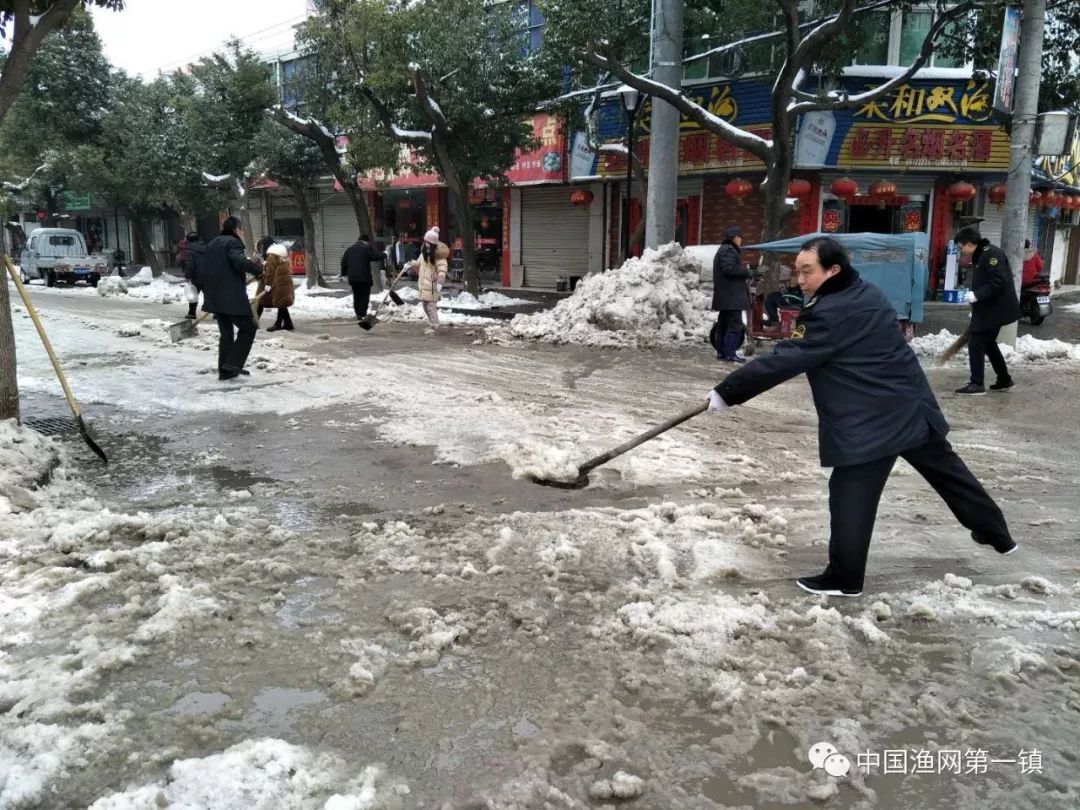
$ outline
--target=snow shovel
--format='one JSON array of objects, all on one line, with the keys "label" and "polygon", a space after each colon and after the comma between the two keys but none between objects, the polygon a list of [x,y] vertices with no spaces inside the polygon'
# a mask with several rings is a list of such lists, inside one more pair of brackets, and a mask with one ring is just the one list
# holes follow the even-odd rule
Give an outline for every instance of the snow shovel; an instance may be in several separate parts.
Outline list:
[{"label": "snow shovel", "polygon": [[366,316],[358,322],[359,326],[366,331],[370,331],[378,321],[377,316],[388,296],[397,305],[403,305],[404,301],[393,289],[405,272],[405,265],[390,284],[387,293],[379,303],[376,308],[375,312],[370,315]]},{"label": "snow shovel", "polygon": [[569,481],[530,476],[529,480],[540,485],[563,489],[580,489],[586,487],[589,483],[588,473],[602,465],[655,437],[707,410],[708,404],[707,399],[704,403],[690,408],[617,447],[587,461],[579,467],[577,477]]},{"label": "snow shovel", "polygon": [[33,322],[46,350],[71,409],[79,431],[83,439],[93,452],[107,464],[108,460],[105,453],[89,434],[78,405],[71,391],[58,359],[54,351],[36,311],[9,257],[5,254],[3,258],[8,271]]},{"label": "snow shovel", "polygon": [[211,313],[205,312],[196,319],[186,318],[180,322],[169,325],[169,334],[173,343],[195,336],[197,333],[197,324],[203,322]]}]

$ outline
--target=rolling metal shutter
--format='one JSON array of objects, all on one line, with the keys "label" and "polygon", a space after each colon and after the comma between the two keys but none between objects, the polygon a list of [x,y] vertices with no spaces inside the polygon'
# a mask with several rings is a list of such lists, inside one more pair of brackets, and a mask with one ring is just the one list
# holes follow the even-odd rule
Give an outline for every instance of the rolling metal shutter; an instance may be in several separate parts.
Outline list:
[{"label": "rolling metal shutter", "polygon": [[340,199],[326,199],[321,207],[322,223],[322,244],[321,267],[324,274],[335,274],[339,271],[341,258],[346,248],[356,242],[360,236],[353,208],[344,195],[340,195]]},{"label": "rolling metal shutter", "polygon": [[589,241],[589,209],[574,207],[569,200],[569,186],[558,186],[551,188],[525,188],[521,190],[522,209],[521,232],[521,261],[524,268],[523,286],[555,289],[557,276],[584,276],[588,269]]}]

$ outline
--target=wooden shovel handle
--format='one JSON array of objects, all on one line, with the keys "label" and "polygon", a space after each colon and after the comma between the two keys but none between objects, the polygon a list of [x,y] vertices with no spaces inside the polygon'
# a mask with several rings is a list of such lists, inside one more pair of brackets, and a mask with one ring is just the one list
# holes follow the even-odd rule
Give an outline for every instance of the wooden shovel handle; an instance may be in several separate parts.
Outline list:
[{"label": "wooden shovel handle", "polygon": [[65,375],[36,311],[18,274],[15,270],[9,256],[5,254],[3,258],[9,274],[12,279],[27,310],[30,315],[49,357],[62,388],[76,420],[81,418],[79,407],[69,386]]},{"label": "wooden shovel handle", "polygon": [[690,408],[617,447],[584,463],[579,469],[579,474],[583,475],[655,437],[707,410],[708,406],[707,400],[701,404]]}]

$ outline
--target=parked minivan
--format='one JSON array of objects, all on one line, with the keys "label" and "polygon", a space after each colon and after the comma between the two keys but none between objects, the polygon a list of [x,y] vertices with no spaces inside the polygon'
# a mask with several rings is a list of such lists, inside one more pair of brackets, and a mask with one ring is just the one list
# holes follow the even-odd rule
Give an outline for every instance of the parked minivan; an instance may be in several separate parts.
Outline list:
[{"label": "parked minivan", "polygon": [[90,257],[83,236],[78,230],[59,228],[38,228],[31,233],[21,256],[21,275],[24,282],[37,278],[45,280],[47,287],[54,287],[58,282],[72,285],[82,280],[95,288],[107,268],[101,257]]}]

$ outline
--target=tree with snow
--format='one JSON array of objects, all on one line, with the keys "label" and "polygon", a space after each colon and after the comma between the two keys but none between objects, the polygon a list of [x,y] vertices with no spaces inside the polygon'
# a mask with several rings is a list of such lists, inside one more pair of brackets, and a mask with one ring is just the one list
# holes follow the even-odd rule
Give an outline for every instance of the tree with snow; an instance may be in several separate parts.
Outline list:
[{"label": "tree with snow", "polygon": [[300,211],[303,225],[303,234],[307,287],[325,286],[318,264],[316,251],[314,217],[307,196],[307,190],[324,172],[323,156],[318,146],[311,140],[266,120],[255,141],[258,156],[255,165],[260,173],[289,189]]},{"label": "tree with snow", "polygon": [[[76,7],[92,5],[119,10],[123,7],[123,0],[0,0],[0,38],[9,42],[0,73],[0,125],[20,94],[25,74],[33,57],[41,48],[45,38],[64,24]],[[8,284],[0,284],[0,419],[19,418],[19,398],[17,378],[17,359],[10,313]],[[4,245],[0,239],[0,251]]]},{"label": "tree with snow", "polygon": [[[642,58],[641,43],[627,37],[625,19],[599,9],[600,0],[586,0],[572,4],[553,1],[546,6],[552,47],[575,52],[581,69],[576,80],[581,88],[611,79],[673,105],[682,115],[760,159],[765,167],[764,192],[765,200],[762,242],[777,237],[791,208],[785,196],[794,165],[793,153],[797,123],[801,115],[820,110],[854,109],[885,95],[906,82],[927,62],[941,38],[979,6],[977,0],[952,5],[936,4],[933,22],[922,39],[917,57],[896,74],[864,92],[850,93],[839,84],[841,72],[860,43],[875,35],[872,15],[906,6],[899,0],[830,0],[810,6],[787,0],[765,3],[743,0],[725,5],[722,11],[709,1],[693,3],[687,14],[688,31],[696,32],[702,43],[723,42],[717,47],[705,47],[683,60],[688,66],[702,59],[729,57],[734,71],[745,67],[749,52],[759,49],[755,69],[772,78],[771,100],[772,134],[766,138],[733,124],[698,103],[687,94],[649,79]],[[648,21],[648,5],[641,0],[628,6],[630,18]]]},{"label": "tree with snow", "polygon": [[7,179],[7,189],[17,192],[24,202],[36,204],[47,214],[42,224],[52,226],[62,209],[61,194],[69,187],[70,153],[78,145],[95,141],[100,137],[102,112],[107,103],[110,83],[110,68],[89,12],[76,8],[67,24],[44,39],[40,50],[29,63],[18,100],[10,109],[0,129],[0,174]]},{"label": "tree with snow", "polygon": [[499,186],[519,151],[534,147],[530,117],[539,101],[557,91],[558,73],[543,69],[546,64],[523,47],[524,29],[518,12],[509,4],[492,4],[476,0],[438,0],[414,4],[388,4],[379,0],[321,0],[317,5],[320,13],[307,21],[303,40],[342,81],[340,107],[357,115],[374,115],[392,139],[414,149],[421,169],[437,172],[447,184],[461,237],[467,290],[479,292],[470,190],[476,180]]}]

